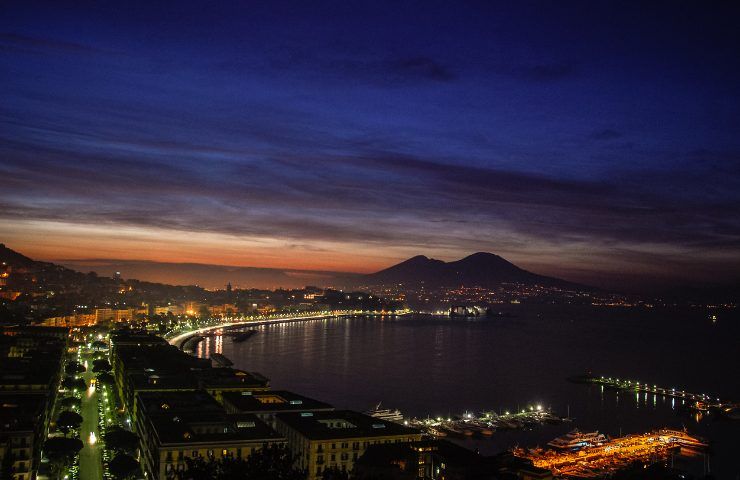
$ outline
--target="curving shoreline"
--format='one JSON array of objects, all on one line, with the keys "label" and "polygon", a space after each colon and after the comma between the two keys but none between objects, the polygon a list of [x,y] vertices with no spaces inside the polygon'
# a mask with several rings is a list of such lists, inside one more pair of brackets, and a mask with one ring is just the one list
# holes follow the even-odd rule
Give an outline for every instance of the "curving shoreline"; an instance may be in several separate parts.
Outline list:
[{"label": "curving shoreline", "polygon": [[333,318],[347,318],[371,316],[399,316],[408,314],[409,312],[387,314],[382,314],[374,312],[353,312],[349,313],[321,314],[307,316],[300,316],[258,320],[247,320],[203,327],[179,334],[171,338],[166,339],[170,344],[182,349],[185,343],[192,337],[214,330],[235,328],[250,325],[258,326],[271,324],[288,323],[317,320]]}]

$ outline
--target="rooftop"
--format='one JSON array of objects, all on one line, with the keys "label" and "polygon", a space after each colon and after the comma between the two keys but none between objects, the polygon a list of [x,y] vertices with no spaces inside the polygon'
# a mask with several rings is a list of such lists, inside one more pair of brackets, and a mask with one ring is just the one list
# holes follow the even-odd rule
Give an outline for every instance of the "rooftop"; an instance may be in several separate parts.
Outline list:
[{"label": "rooftop", "polygon": [[282,440],[282,437],[254,415],[242,415],[238,419],[229,417],[224,414],[214,413],[191,413],[178,415],[171,413],[169,414],[158,414],[149,419],[161,444],[184,444],[188,445],[199,444],[218,444],[275,440]]},{"label": "rooftop", "polygon": [[138,400],[140,411],[149,415],[166,414],[175,414],[200,413],[204,414],[213,413],[224,413],[223,408],[205,391],[197,390],[193,391],[161,392],[162,391],[153,392],[143,392],[138,394]]},{"label": "rooftop", "polygon": [[281,413],[276,416],[278,420],[309,439],[327,439],[405,435],[420,434],[418,430],[395,423],[386,421],[357,412],[346,410],[339,410],[335,411],[292,413]]},{"label": "rooftop", "polygon": [[222,406],[207,393],[201,390],[182,392],[145,392],[138,395],[139,407],[154,429],[161,444],[208,444],[250,442],[261,440],[278,440],[283,438],[252,414],[242,414],[235,416],[227,416]]},{"label": "rooftop", "polygon": [[127,373],[143,372],[176,373],[189,372],[196,369],[211,368],[210,360],[197,358],[186,354],[174,346],[168,344],[158,345],[136,345],[126,344],[118,347],[116,351],[116,355],[124,365]]},{"label": "rooftop", "polygon": [[242,392],[227,392],[223,394],[223,398],[224,404],[239,412],[250,412],[254,413],[267,412],[283,412],[298,411],[321,410],[333,410],[332,406],[326,403],[291,392],[282,390],[269,390],[271,391],[250,392],[246,391]]},{"label": "rooftop", "polygon": [[220,367],[218,368],[213,368],[197,373],[201,384],[203,388],[232,387],[243,387],[266,388],[269,384],[269,379],[255,372],[249,372],[228,367]]},{"label": "rooftop", "polygon": [[145,331],[121,330],[112,332],[111,337],[111,345],[167,345],[167,341],[163,338]]}]

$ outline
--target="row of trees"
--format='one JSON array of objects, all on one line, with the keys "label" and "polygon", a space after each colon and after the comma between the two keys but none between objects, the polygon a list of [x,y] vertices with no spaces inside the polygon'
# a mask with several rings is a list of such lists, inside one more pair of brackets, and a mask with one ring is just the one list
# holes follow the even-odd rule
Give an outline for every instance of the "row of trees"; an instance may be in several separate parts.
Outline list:
[{"label": "row of trees", "polygon": [[109,462],[108,467],[110,472],[116,479],[123,480],[129,479],[135,477],[140,471],[139,463],[133,456],[138,448],[138,437],[136,434],[117,426],[107,429],[104,437],[106,448],[115,452],[115,457]]},{"label": "row of trees", "polygon": [[286,447],[272,445],[261,449],[244,459],[227,457],[222,459],[186,458],[186,470],[174,473],[174,480],[238,480],[242,479],[259,480],[305,480],[305,473],[295,468],[294,463],[295,458]]},{"label": "row of trees", "polygon": [[[52,466],[52,471],[58,474],[66,466],[72,463],[83,447],[83,443],[77,436],[69,437],[70,433],[79,429],[83,421],[82,416],[76,412],[80,410],[82,403],[80,399],[72,395],[61,399],[59,403],[63,410],[59,414],[56,421],[57,428],[63,433],[64,437],[54,437],[47,440],[44,446],[44,451]],[[64,388],[71,391],[84,391],[87,387],[85,381],[77,376],[86,371],[85,366],[76,361],[66,363],[65,370],[67,375],[61,383]],[[110,373],[111,367],[108,361],[103,359],[93,360],[93,372],[98,373],[98,381],[105,384],[114,384],[114,379]],[[130,438],[120,440],[121,434],[114,434],[111,441],[122,449],[128,448],[130,444]],[[128,463],[125,459],[117,462],[123,466]]]}]

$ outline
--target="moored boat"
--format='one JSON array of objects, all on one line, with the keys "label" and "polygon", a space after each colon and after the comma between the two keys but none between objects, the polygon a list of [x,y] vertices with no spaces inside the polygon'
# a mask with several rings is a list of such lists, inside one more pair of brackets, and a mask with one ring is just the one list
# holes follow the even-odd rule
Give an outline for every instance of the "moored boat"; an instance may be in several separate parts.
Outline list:
[{"label": "moored boat", "polygon": [[365,414],[379,419],[398,423],[403,422],[404,418],[400,410],[396,409],[382,409],[381,406],[382,402],[377,405],[375,409],[364,412]]},{"label": "moored boat", "polygon": [[608,441],[606,436],[597,432],[581,432],[577,429],[574,430],[547,443],[547,445],[554,449],[563,450],[577,450],[586,447],[600,445]]}]

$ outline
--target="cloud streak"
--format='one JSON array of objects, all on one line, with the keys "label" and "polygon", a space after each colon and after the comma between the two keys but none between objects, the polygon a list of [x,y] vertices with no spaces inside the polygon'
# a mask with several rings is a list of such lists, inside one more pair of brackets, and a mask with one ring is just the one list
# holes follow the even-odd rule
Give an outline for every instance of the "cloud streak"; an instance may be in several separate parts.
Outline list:
[{"label": "cloud streak", "polygon": [[[5,95],[0,110],[0,217],[6,225],[42,222],[50,228],[20,231],[0,226],[0,234],[34,242],[35,233],[60,225],[94,228],[96,237],[122,246],[118,228],[159,235],[168,230],[178,237],[219,238],[212,248],[247,248],[265,253],[266,263],[312,257],[332,268],[352,269],[352,251],[359,271],[421,252],[452,260],[472,251],[491,250],[524,264],[544,267],[543,273],[641,271],[644,264],[657,273],[671,261],[705,273],[710,265],[718,277],[729,277],[740,259],[740,146],[737,142],[738,99],[731,95],[740,77],[728,52],[715,48],[716,56],[694,56],[645,34],[644,25],[627,26],[648,48],[622,47],[607,30],[590,31],[567,16],[554,32],[551,18],[533,18],[511,6],[512,12],[426,10],[422,17],[392,4],[363,14],[339,8],[330,18],[311,11],[277,16],[270,6],[234,12],[213,11],[219,28],[199,17],[175,18],[157,8],[41,13],[14,7],[9,33],[1,34],[0,80]],[[177,248],[189,260],[200,261],[206,240]],[[683,36],[697,46],[712,47],[713,35],[692,36],[693,29]],[[342,264],[333,263],[336,250],[342,251]],[[125,245],[141,247],[130,235]],[[666,86],[665,71],[672,71],[672,81]],[[371,18],[385,30],[373,30]]]}]

